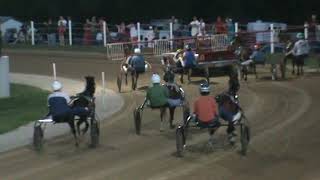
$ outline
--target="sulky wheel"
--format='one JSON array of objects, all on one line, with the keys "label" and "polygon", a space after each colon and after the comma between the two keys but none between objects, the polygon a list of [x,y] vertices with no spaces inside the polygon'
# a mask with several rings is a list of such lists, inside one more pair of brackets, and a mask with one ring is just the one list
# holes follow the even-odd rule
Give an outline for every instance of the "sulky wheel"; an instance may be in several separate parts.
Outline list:
[{"label": "sulky wheel", "polygon": [[34,127],[33,140],[33,145],[36,151],[40,151],[42,149],[43,143],[43,131],[41,127],[41,125],[38,125]]},{"label": "sulky wheel", "polygon": [[117,78],[117,81],[118,91],[121,92],[122,80],[122,73],[120,73]]},{"label": "sulky wheel", "polygon": [[241,153],[244,157],[247,153],[247,151],[250,139],[250,130],[249,126],[245,125],[247,124],[243,124],[239,127],[241,127],[240,132],[241,130],[240,144],[241,142]]},{"label": "sulky wheel", "polygon": [[91,144],[89,145],[93,148],[97,147],[99,145],[99,141],[100,133],[99,124],[97,120],[93,120],[91,124],[90,134],[91,140]]},{"label": "sulky wheel", "polygon": [[179,157],[183,157],[184,153],[185,143],[184,130],[182,126],[179,126],[176,131],[176,144],[177,156]]},{"label": "sulky wheel", "polygon": [[139,135],[141,134],[141,112],[140,108],[136,108],[134,111],[134,122],[136,134]]},{"label": "sulky wheel", "polygon": [[184,104],[183,109],[183,124],[186,124],[187,120],[190,115],[190,109],[188,104]]}]

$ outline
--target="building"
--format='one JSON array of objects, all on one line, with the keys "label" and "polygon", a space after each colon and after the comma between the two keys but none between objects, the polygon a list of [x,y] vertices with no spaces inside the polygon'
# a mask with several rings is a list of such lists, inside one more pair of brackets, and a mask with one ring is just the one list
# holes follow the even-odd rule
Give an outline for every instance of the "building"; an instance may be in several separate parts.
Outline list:
[{"label": "building", "polygon": [[15,29],[17,33],[18,32],[23,24],[22,22],[16,20],[12,17],[6,16],[0,16],[0,29],[2,33],[2,36],[4,36],[8,30],[10,30]]}]

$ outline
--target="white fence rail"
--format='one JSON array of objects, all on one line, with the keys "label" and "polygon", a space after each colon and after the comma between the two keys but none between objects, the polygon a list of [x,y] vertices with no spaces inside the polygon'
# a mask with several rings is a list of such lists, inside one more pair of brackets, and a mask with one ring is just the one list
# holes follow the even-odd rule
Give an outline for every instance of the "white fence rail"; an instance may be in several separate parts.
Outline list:
[{"label": "white fence rail", "polygon": [[122,43],[111,43],[113,44],[108,44],[106,45],[107,51],[107,55],[108,59],[114,60],[116,61],[120,61],[125,59],[125,57],[124,44]]},{"label": "white fence rail", "polygon": [[172,48],[171,49],[172,45],[171,46],[172,42],[169,40],[155,40],[154,43],[153,50],[153,54],[157,56],[161,56],[162,54],[170,52]]}]

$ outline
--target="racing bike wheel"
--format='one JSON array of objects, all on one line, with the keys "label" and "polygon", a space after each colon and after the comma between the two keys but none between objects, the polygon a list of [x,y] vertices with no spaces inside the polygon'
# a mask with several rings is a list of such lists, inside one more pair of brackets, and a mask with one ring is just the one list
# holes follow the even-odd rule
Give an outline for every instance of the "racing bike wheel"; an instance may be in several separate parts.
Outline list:
[{"label": "racing bike wheel", "polygon": [[186,103],[183,107],[183,122],[185,125],[190,114],[190,109]]},{"label": "racing bike wheel", "polygon": [[38,125],[34,127],[33,140],[33,144],[36,151],[40,151],[42,149],[43,143],[43,131],[40,125]]},{"label": "racing bike wheel", "polygon": [[134,111],[134,121],[136,134],[139,135],[141,134],[141,110],[138,108],[137,107]]},{"label": "racing bike wheel", "polygon": [[94,120],[93,120],[91,124],[90,134],[91,138],[91,147],[95,148],[96,147],[97,147],[99,143],[99,139],[100,133],[99,125],[98,121]]},{"label": "racing bike wheel", "polygon": [[117,78],[117,81],[118,91],[121,92],[122,80],[122,74],[120,73]]},{"label": "racing bike wheel", "polygon": [[240,128],[241,134],[240,140],[241,146],[241,154],[245,156],[247,152],[248,147],[250,139],[250,131],[249,127],[245,124],[241,124]]},{"label": "racing bike wheel", "polygon": [[179,126],[176,131],[176,144],[177,156],[179,157],[183,157],[184,150],[185,144],[184,130],[182,126]]}]

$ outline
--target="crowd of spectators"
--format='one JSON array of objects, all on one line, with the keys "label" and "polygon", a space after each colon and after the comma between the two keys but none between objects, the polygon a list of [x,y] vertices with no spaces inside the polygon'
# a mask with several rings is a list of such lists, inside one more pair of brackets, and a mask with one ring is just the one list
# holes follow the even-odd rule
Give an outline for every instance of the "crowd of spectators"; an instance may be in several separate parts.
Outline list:
[{"label": "crowd of spectators", "polygon": [[[46,43],[50,46],[54,46],[58,45],[63,46],[69,44],[69,28],[72,27],[72,44],[93,45],[102,46],[104,43],[104,22],[106,22],[106,18],[98,18],[94,16],[86,19],[81,23],[71,21],[71,17],[66,17],[60,16],[57,20],[49,18],[45,23],[35,23],[35,42]],[[172,27],[174,38],[187,37],[208,36],[214,34],[228,34],[230,37],[234,36],[235,28],[234,23],[230,17],[223,18],[218,16],[214,22],[205,22],[203,18],[194,17],[190,23],[183,23],[174,16],[172,16],[167,23],[171,22],[173,26]],[[121,23],[113,26],[106,23],[106,39],[107,43],[114,42],[137,42],[138,36],[137,24],[132,22],[128,23],[122,22]],[[169,38],[169,25],[165,28],[156,26],[156,25],[145,24],[141,26],[141,41],[149,41],[157,39]],[[5,34],[3,38],[6,43],[29,43],[31,40],[31,30],[30,23],[26,23],[21,26],[19,32],[15,29],[10,30],[10,32]],[[312,15],[311,21],[306,22],[309,24],[310,30],[315,35],[318,40],[320,40],[320,27],[318,23],[316,15]],[[73,22],[70,25],[69,22]],[[150,46],[147,43],[146,46]]]}]

